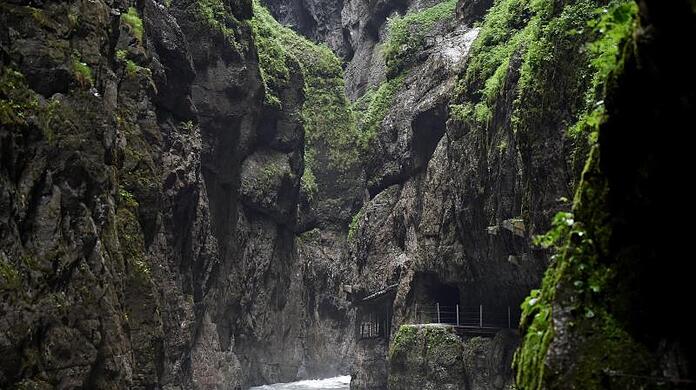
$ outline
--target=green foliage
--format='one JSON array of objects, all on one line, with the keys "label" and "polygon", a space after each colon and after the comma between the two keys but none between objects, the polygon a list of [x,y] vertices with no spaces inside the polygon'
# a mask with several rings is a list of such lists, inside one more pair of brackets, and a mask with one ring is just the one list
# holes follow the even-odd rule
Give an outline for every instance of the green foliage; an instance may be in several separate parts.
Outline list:
[{"label": "green foliage", "polygon": [[124,65],[126,73],[129,77],[133,77],[137,76],[139,72],[143,71],[146,76],[151,76],[151,71],[149,68],[143,67],[139,65],[133,60],[128,58],[128,52],[125,50],[118,50],[116,53],[116,59]]},{"label": "green foliage", "polygon": [[[324,45],[318,45],[276,22],[266,9],[257,2],[254,2],[254,17],[251,22],[259,55],[259,63],[266,92],[266,103],[273,107],[282,108],[282,103],[279,96],[282,90],[289,87],[291,72],[301,71],[305,83],[304,88],[305,101],[302,107],[301,114],[304,125],[307,146],[306,155],[311,157],[318,147],[328,146],[329,161],[334,168],[342,168],[350,166],[359,161],[362,143],[362,136],[355,124],[355,119],[345,92],[341,62],[331,50]],[[309,189],[314,188],[313,171],[310,166],[303,177]]]},{"label": "green foliage", "polygon": [[318,187],[315,176],[313,172],[313,168],[315,163],[314,156],[314,152],[310,149],[305,152],[305,168],[303,174],[301,178],[301,187],[302,191],[306,194],[310,200],[314,198],[318,192]]},{"label": "green foliage", "polygon": [[282,106],[279,95],[281,90],[287,87],[290,80],[289,62],[296,61],[290,55],[285,48],[282,41],[283,35],[293,33],[278,23],[263,6],[260,5],[258,1],[254,1],[254,16],[251,22],[252,30],[257,48],[259,59],[259,64],[262,80],[264,84],[266,103],[271,106],[282,110]]},{"label": "green foliage", "polygon": [[195,125],[193,121],[189,120],[190,121],[186,121],[181,124],[181,127],[185,132],[190,133],[194,132],[195,131],[197,126]]},{"label": "green foliage", "polygon": [[238,51],[242,51],[246,49],[246,44],[240,37],[242,36],[239,31],[242,25],[236,18],[231,10],[227,1],[213,0],[197,0],[193,2],[195,14],[204,23],[216,31],[220,32],[230,45]]},{"label": "green foliage", "polygon": [[15,290],[21,286],[21,277],[19,272],[13,264],[2,254],[0,257],[0,291],[4,291]]},{"label": "green foliage", "polygon": [[130,206],[122,206],[117,209],[116,217],[118,237],[120,246],[120,251],[133,276],[143,284],[149,283],[151,273],[145,257],[145,248],[142,230],[137,218],[135,209]]},{"label": "green foliage", "polygon": [[119,205],[132,208],[137,208],[139,205],[133,194],[124,188],[120,187],[118,191],[118,195],[119,195],[118,199]]},{"label": "green foliage", "polygon": [[128,75],[132,77],[135,76],[140,68],[134,61],[130,60],[126,60],[126,68],[125,68]]},{"label": "green foliage", "polygon": [[575,223],[573,214],[569,212],[559,212],[554,217],[552,224],[552,228],[545,234],[534,237],[533,242],[534,244],[547,249],[552,247],[563,241]]},{"label": "green foliage", "polygon": [[418,327],[411,325],[401,325],[399,329],[389,350],[389,355],[391,359],[395,352],[402,349],[407,348],[413,344],[416,339],[418,332]]},{"label": "green foliage", "polygon": [[[535,12],[532,6],[532,0],[499,0],[489,12],[482,25],[478,36],[472,46],[466,71],[455,88],[455,95],[460,96],[457,100],[463,100],[467,106],[460,106],[454,105],[451,118],[456,121],[467,123],[469,127],[486,127],[492,115],[492,111],[503,88],[513,56],[525,47],[538,23],[534,18]],[[460,98],[469,91],[474,91],[473,97]]]},{"label": "green foliage", "polygon": [[355,238],[361,223],[364,218],[365,214],[364,208],[361,208],[352,218],[351,222],[349,225],[348,233],[347,237],[350,242]]},{"label": "green foliage", "polygon": [[359,99],[355,102],[354,107],[357,125],[360,130],[360,142],[366,150],[375,137],[383,120],[391,107],[392,107],[394,98],[399,89],[402,87],[406,75],[402,74],[395,78],[387,80],[381,84],[375,89],[370,89]]},{"label": "green foliage", "polygon": [[[556,123],[563,128],[597,128],[604,119],[602,99],[604,85],[610,73],[620,65],[620,44],[632,30],[635,7],[630,1],[614,0],[598,12],[596,0],[582,0],[560,3],[547,0],[498,0],[482,24],[479,36],[472,46],[468,66],[457,87],[455,103],[450,108],[450,119],[474,129],[488,129],[501,111],[510,116],[512,129],[524,135],[526,142],[537,142],[536,137],[545,137],[548,123]],[[566,306],[577,315],[577,322],[590,329],[598,325],[608,330],[615,321],[604,308],[600,296],[609,287],[613,272],[599,261],[598,256],[606,251],[610,234],[605,228],[605,215],[598,213],[588,215],[586,210],[602,210],[606,189],[601,181],[596,181],[596,151],[586,167],[575,202],[574,213],[560,213],[555,216],[552,230],[534,239],[535,244],[556,252],[540,289],[532,292],[522,305],[523,315],[521,326],[524,337],[522,348],[516,353],[517,384],[524,389],[542,389],[547,374],[545,370],[546,355],[555,335],[552,303],[561,298],[556,296],[558,288],[572,291],[575,300]],[[575,375],[586,388],[599,388],[598,375],[602,360],[621,366],[621,351],[635,351],[634,344],[625,334],[613,331],[592,336],[584,343]]]},{"label": "green foliage", "polygon": [[[602,111],[601,104],[597,99],[610,71],[616,67],[620,43],[631,31],[635,14],[635,4],[624,0],[612,0],[606,8],[598,9],[595,0],[580,0],[556,9],[549,0],[499,0],[489,12],[481,27],[479,35],[472,48],[467,69],[456,89],[456,95],[470,95],[459,99],[471,103],[476,110],[455,109],[452,116],[455,120],[485,127],[504,87],[513,62],[519,62],[519,78],[513,116],[514,130],[524,130],[536,125],[533,122],[545,114],[543,100],[553,93],[554,87],[543,84],[554,78],[550,73],[559,71],[551,64],[582,63],[579,59],[558,57],[570,54],[579,58],[586,57],[588,66],[573,70],[577,73],[577,84],[562,86],[569,94],[586,95],[586,107],[577,117],[587,117],[589,125],[595,123]],[[578,42],[590,42],[586,48],[577,49]],[[572,129],[584,128],[581,124]]]},{"label": "green foliage", "polygon": [[126,50],[117,50],[116,53],[116,58],[120,61],[125,61],[127,57],[127,53],[128,54]]},{"label": "green foliage", "polygon": [[502,79],[505,75],[512,56],[529,37],[530,33],[534,26],[532,20],[533,11],[530,4],[532,0],[499,0],[489,12],[480,30],[478,37],[472,46],[470,57],[466,72],[459,87],[466,85],[478,86],[484,96],[489,100],[494,98],[495,86],[502,86]]},{"label": "green foliage", "polygon": [[576,333],[585,335],[579,350],[575,351],[577,363],[570,374],[574,383],[588,389],[603,389],[602,372],[606,369],[617,369],[624,372],[637,372],[652,364],[645,349],[623,330],[614,317],[607,310],[607,299],[605,293],[616,284],[616,273],[609,263],[599,260],[608,253],[612,233],[606,204],[608,200],[608,184],[599,170],[599,150],[596,145],[592,150],[580,182],[574,203],[575,219],[568,213],[557,215],[554,220],[554,226],[541,242],[554,249],[557,254],[554,261],[545,274],[541,290],[534,290],[522,305],[523,314],[520,326],[524,335],[523,342],[515,357],[518,386],[527,389],[544,389],[546,355],[556,332],[552,320],[552,304],[563,306],[575,319],[571,325]]},{"label": "green foliage", "polygon": [[79,85],[83,88],[90,88],[93,84],[93,74],[92,70],[89,65],[81,61],[78,56],[72,56],[72,65],[76,80],[77,80]]},{"label": "green foliage", "polygon": [[457,2],[456,0],[446,0],[436,5],[416,12],[411,12],[401,17],[396,17],[390,20],[388,26],[388,38],[384,46],[384,54],[388,77],[395,77],[414,63],[417,53],[423,49],[427,32],[431,31],[436,24],[445,21],[452,20],[454,16]]},{"label": "green foliage", "polygon": [[[591,85],[585,95],[585,111],[578,122],[569,129],[571,134],[575,136],[588,132],[595,134],[604,117],[605,112],[603,96],[605,92],[604,87],[611,73],[616,69],[620,68],[622,59],[620,51],[621,45],[630,35],[635,27],[635,22],[638,10],[637,4],[631,2],[614,2],[605,7],[595,10],[596,18],[591,20],[587,23],[596,35],[596,39],[587,45],[591,56],[590,64],[594,70]],[[592,136],[589,141],[593,142],[596,140],[596,136]]]},{"label": "green foliage", "polygon": [[38,101],[28,89],[24,82],[24,78],[22,74],[10,68],[5,68],[2,72],[2,78],[0,78],[0,122],[3,126],[22,125],[27,124],[26,120],[38,106]]},{"label": "green foliage", "polygon": [[261,170],[261,178],[264,183],[271,183],[275,181],[277,177],[284,175],[284,169],[277,163],[273,161],[269,161],[265,164],[264,164]]},{"label": "green foliage", "polygon": [[[4,127],[29,127],[31,123],[40,129],[45,139],[49,144],[53,144],[55,140],[55,133],[54,128],[63,126],[62,110],[59,101],[52,99],[40,102],[37,96],[26,84],[22,74],[6,66],[0,78],[0,124]],[[27,121],[32,117],[34,121]]]},{"label": "green foliage", "polygon": [[142,20],[139,16],[137,10],[133,7],[129,7],[128,12],[121,14],[121,20],[130,27],[133,34],[140,43],[143,39],[143,24]]},{"label": "green foliage", "polygon": [[424,330],[427,344],[428,348],[434,350],[445,345],[450,344],[460,344],[461,340],[452,332],[454,332],[453,328],[449,327],[435,326],[426,326]]},{"label": "green foliage", "polygon": [[302,190],[307,194],[310,199],[313,199],[316,195],[318,191],[318,187],[315,176],[311,167],[305,167],[305,170],[301,178],[301,182]]}]

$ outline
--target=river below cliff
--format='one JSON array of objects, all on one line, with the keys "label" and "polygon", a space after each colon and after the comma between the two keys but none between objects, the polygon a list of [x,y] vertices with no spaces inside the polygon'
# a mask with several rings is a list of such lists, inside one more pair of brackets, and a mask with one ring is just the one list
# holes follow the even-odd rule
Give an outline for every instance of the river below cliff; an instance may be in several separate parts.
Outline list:
[{"label": "river below cliff", "polygon": [[351,377],[349,376],[339,376],[331,378],[311,380],[305,380],[296,382],[282,383],[252,387],[248,390],[348,390],[349,388]]}]

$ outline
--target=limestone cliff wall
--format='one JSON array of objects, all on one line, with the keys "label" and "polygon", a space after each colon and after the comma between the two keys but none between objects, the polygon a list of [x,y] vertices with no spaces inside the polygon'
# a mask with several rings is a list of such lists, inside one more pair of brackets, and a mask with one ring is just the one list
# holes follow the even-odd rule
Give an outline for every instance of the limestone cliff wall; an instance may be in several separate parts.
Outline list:
[{"label": "limestone cliff wall", "polygon": [[671,226],[683,218],[681,207],[673,202],[668,190],[673,183],[673,169],[687,163],[688,147],[659,132],[693,123],[692,113],[696,102],[696,79],[691,71],[692,60],[684,61],[678,53],[684,47],[694,47],[694,40],[680,41],[682,37],[693,36],[696,25],[696,14],[691,3],[675,1],[669,5],[654,1],[639,1],[628,5],[638,18],[628,25],[617,61],[613,63],[606,95],[606,112],[601,121],[589,124],[598,137],[586,165],[575,196],[573,212],[557,222],[549,240],[557,251],[557,260],[547,273],[542,287],[525,302],[524,339],[516,361],[518,383],[524,388],[602,389],[649,388],[685,389],[693,386],[696,349],[694,333],[684,320],[679,297],[691,290],[686,265],[678,260],[682,242],[688,241],[685,232],[664,230],[659,226]]},{"label": "limestone cliff wall", "polygon": [[[546,232],[555,213],[568,208],[592,135],[571,127],[580,119],[590,117],[600,102],[602,72],[591,44],[597,37],[591,26],[604,3],[590,1],[554,2],[498,1],[483,18],[480,28],[465,30],[474,5],[459,1],[452,17],[430,25],[440,39],[401,40],[397,23],[382,41],[386,82],[393,90],[385,117],[376,125],[377,131],[365,167],[369,199],[358,214],[351,250],[356,269],[354,289],[367,293],[398,283],[398,290],[393,303],[392,336],[400,324],[416,321],[415,304],[434,304],[436,299],[456,300],[461,306],[483,306],[502,311],[509,306],[519,319],[519,306],[532,288],[538,287],[551,253],[533,243],[533,237]],[[354,389],[388,387],[387,370],[372,370],[360,363],[375,353],[369,341],[358,341]],[[426,22],[440,6],[402,16],[411,26]],[[442,66],[440,53],[452,53],[452,43],[461,50],[454,67]],[[475,37],[470,49],[456,38],[457,34]],[[456,297],[439,297],[433,291],[443,287]],[[410,37],[417,36],[418,27],[412,27]],[[380,351],[387,358],[387,347]]]},{"label": "limestone cliff wall", "polygon": [[115,388],[238,388],[253,383],[287,381],[302,377],[346,372],[352,334],[341,332],[350,322],[344,303],[325,286],[340,287],[328,277],[334,264],[314,266],[296,239],[300,183],[304,168],[304,127],[299,113],[305,101],[303,72],[296,71],[276,96],[281,105],[269,105],[252,22],[254,11],[251,1],[113,1],[1,2],[0,162],[1,204],[0,258],[1,262],[0,386]]}]

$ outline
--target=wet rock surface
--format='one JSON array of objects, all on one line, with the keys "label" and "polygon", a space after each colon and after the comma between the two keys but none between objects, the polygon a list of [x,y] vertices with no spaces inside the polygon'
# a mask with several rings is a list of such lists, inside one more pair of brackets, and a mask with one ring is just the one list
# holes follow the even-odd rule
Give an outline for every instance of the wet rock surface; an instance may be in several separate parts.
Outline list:
[{"label": "wet rock surface", "polygon": [[[523,54],[511,54],[493,99],[481,97],[486,80],[463,78],[472,62],[472,46],[482,30],[474,26],[493,4],[490,0],[458,1],[450,16],[429,24],[414,52],[395,69],[385,58],[389,20],[436,5],[431,0],[267,0],[269,9],[280,21],[316,41],[324,42],[345,59],[345,85],[337,71],[312,80],[297,57],[287,56],[287,80],[275,87],[271,105],[268,73],[261,69],[251,1],[97,1],[73,0],[49,2],[7,1],[0,3],[0,317],[0,387],[164,388],[241,388],[258,384],[352,373],[352,389],[464,388],[501,390],[511,383],[509,363],[517,338],[503,331],[493,338],[457,338],[439,328],[416,327],[413,336],[399,341],[401,325],[419,321],[415,307],[450,299],[453,305],[516,309],[530,289],[538,286],[550,254],[532,244],[532,237],[546,231],[555,212],[568,209],[586,139],[568,139],[565,126],[576,119],[588,76],[576,70],[587,68],[582,40],[560,47],[558,55],[540,67],[539,94],[519,99]],[[321,85],[324,76],[340,87],[355,104],[329,119],[355,122],[362,98],[388,82],[394,92],[357,158],[337,158],[331,137],[309,133],[303,110],[311,82]],[[395,291],[388,305],[390,328],[383,339],[358,338],[360,299],[393,285]],[[478,111],[479,121],[457,119],[455,111],[481,103],[491,104]],[[310,157],[314,189],[306,183]]]},{"label": "wet rock surface", "polygon": [[507,389],[512,388],[512,359],[518,340],[512,331],[503,330],[493,337],[482,337],[458,336],[450,327],[439,325],[405,325],[399,329],[389,353],[389,389]]},{"label": "wet rock surface", "polygon": [[2,2],[0,15],[2,128],[0,132],[1,275],[0,326],[0,386],[114,388],[239,388],[250,383],[276,382],[346,372],[352,335],[342,332],[350,324],[346,304],[331,291],[339,286],[332,261],[309,268],[311,259],[299,256],[295,225],[303,165],[303,127],[296,114],[304,101],[302,74],[297,75],[280,96],[285,108],[282,112],[263,105],[264,93],[252,33],[245,20],[251,17],[251,2],[224,2],[210,15],[209,3],[192,1],[156,2],[103,2],[63,1],[46,3]]}]

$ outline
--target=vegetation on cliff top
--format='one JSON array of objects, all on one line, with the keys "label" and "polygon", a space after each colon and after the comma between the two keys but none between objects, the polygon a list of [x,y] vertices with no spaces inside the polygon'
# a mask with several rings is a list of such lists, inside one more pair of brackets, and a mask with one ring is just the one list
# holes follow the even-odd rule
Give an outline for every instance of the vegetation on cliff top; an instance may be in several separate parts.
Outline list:
[{"label": "vegetation on cliff top", "polygon": [[239,38],[245,35],[239,30],[249,27],[244,23],[240,22],[233,13],[228,2],[217,0],[197,0],[192,3],[191,9],[193,16],[210,27],[214,31],[220,32],[230,46],[239,52],[247,51],[248,45],[244,39]]},{"label": "vegetation on cliff top", "polygon": [[133,7],[129,7],[128,12],[121,15],[121,20],[131,28],[133,35],[138,39],[141,43],[143,39],[143,24],[142,20],[139,16],[137,10]]},{"label": "vegetation on cliff top", "polygon": [[355,112],[357,125],[361,132],[361,143],[365,149],[369,148],[370,143],[375,137],[383,120],[394,103],[393,99],[402,86],[409,68],[416,63],[417,55],[425,47],[427,33],[432,30],[435,25],[454,18],[457,0],[447,0],[433,6],[417,11],[410,12],[403,16],[397,16],[389,20],[387,37],[382,48],[382,54],[385,60],[387,75],[387,79],[375,87],[369,89],[354,103],[353,108]]},{"label": "vegetation on cliff top", "polygon": [[365,144],[365,135],[355,125],[355,118],[349,102],[345,95],[343,73],[340,60],[336,56],[327,46],[315,44],[292,30],[279,24],[259,2],[254,1],[254,16],[251,23],[259,56],[259,63],[265,90],[266,104],[277,109],[282,109],[281,97],[285,89],[290,88],[291,79],[295,72],[300,72],[304,83],[304,102],[300,113],[305,131],[305,171],[302,177],[302,188],[310,197],[318,191],[317,183],[314,171],[319,150],[326,150],[329,162],[334,168],[342,169],[358,163]]},{"label": "vegetation on cliff top", "polygon": [[436,24],[454,18],[457,0],[446,0],[440,3],[428,8],[414,12],[410,12],[403,16],[398,16],[388,21],[388,37],[383,47],[383,53],[387,69],[387,76],[392,79],[416,62],[418,52],[422,50],[426,43],[426,37]]},{"label": "vegetation on cliff top", "polygon": [[[554,101],[564,101],[553,96],[585,97],[560,109],[558,121],[574,134],[579,135],[578,126],[571,126],[581,118],[596,122],[597,114],[602,106],[602,87],[610,69],[615,66],[620,41],[629,33],[636,7],[634,3],[623,0],[614,0],[604,7],[593,0],[578,0],[559,8],[545,0],[504,0],[496,3],[487,16],[473,45],[465,74],[461,78],[456,93],[464,103],[452,105],[452,120],[467,123],[471,126],[486,128],[508,81],[517,77],[512,117],[512,130],[524,132],[536,126],[538,121],[545,116]],[[550,85],[553,81],[552,73],[559,73],[558,67],[573,67],[574,77],[563,85]]]}]

